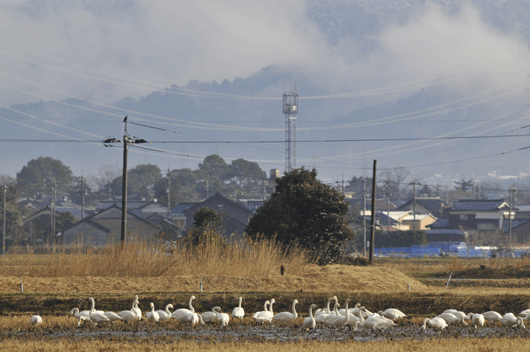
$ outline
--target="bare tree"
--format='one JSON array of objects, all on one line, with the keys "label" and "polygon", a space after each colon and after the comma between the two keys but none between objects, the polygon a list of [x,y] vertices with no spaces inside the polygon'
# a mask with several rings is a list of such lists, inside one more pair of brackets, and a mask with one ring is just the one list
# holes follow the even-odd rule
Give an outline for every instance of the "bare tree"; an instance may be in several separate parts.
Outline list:
[{"label": "bare tree", "polygon": [[[98,173],[99,177],[94,175],[92,182],[97,186],[100,195],[100,199],[109,198],[113,198],[112,189],[112,181],[121,175],[121,170],[118,166],[112,165],[103,165],[98,169]],[[103,197],[104,194],[107,197]]]},{"label": "bare tree", "polygon": [[389,196],[391,199],[400,203],[402,196],[402,190],[401,186],[406,180],[410,175],[410,171],[403,167],[396,167],[389,169],[384,169],[383,174],[382,181],[388,190]]}]

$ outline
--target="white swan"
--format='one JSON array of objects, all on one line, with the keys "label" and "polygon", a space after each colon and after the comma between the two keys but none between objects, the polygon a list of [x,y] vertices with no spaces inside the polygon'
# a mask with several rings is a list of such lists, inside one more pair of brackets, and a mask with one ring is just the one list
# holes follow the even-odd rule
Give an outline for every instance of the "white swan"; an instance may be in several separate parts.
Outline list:
[{"label": "white swan", "polygon": [[230,317],[227,313],[223,313],[221,311],[218,315],[217,319],[221,326],[227,326],[229,323]]},{"label": "white swan", "polygon": [[330,316],[331,313],[330,308],[330,304],[332,300],[336,300],[336,303],[334,309],[338,308],[337,298],[338,297],[334,296],[330,298],[329,297],[327,303],[326,308],[320,309],[315,314],[315,319],[316,323],[322,325],[326,323],[326,319]]},{"label": "white swan", "polygon": [[170,308],[173,309],[173,305],[171,303],[166,305],[165,310],[156,310],[159,316],[159,321],[165,321],[170,319],[172,314],[169,310]]},{"label": "white swan", "polygon": [[38,315],[33,315],[30,320],[32,325],[34,325],[34,326],[42,324],[42,317]]},{"label": "white swan", "polygon": [[272,319],[283,323],[287,323],[292,321],[296,319],[298,316],[296,311],[295,306],[298,302],[298,300],[294,298],[292,305],[292,313],[290,312],[282,312],[277,314],[272,317]]},{"label": "white swan", "polygon": [[517,317],[512,313],[506,313],[499,321],[504,325],[509,328],[511,328],[519,326],[523,329],[525,329],[525,325],[524,325],[522,317]]},{"label": "white swan", "polygon": [[94,326],[97,326],[98,323],[103,322],[110,322],[110,320],[104,313],[95,310],[95,303],[94,299],[90,296],[89,300],[91,303],[91,307],[89,317]]},{"label": "white swan", "polygon": [[518,315],[523,317],[527,317],[530,313],[530,309],[526,309],[526,310],[521,311]]},{"label": "white swan", "polygon": [[406,316],[407,315],[398,309],[394,308],[389,308],[384,311],[379,311],[378,313],[379,315],[392,320],[394,321],[397,319],[405,318]]},{"label": "white swan", "polygon": [[326,314],[326,315],[330,314],[330,304],[334,297],[330,297],[329,299],[328,297],[327,303],[325,308],[320,308],[315,311],[315,318],[320,315],[322,314]]},{"label": "white swan", "polygon": [[488,312],[481,313],[487,321],[492,322],[499,322],[502,317],[503,316],[499,313],[495,311],[488,311]]},{"label": "white swan", "polygon": [[312,313],[312,309],[316,307],[316,304],[312,304],[309,309],[309,316],[304,319],[303,324],[303,329],[307,330],[310,329],[315,329],[316,327],[316,321]]},{"label": "white swan", "polygon": [[147,313],[145,315],[147,318],[148,324],[152,322],[155,323],[159,323],[159,314],[155,311],[153,302],[151,302],[150,305],[151,310]]},{"label": "white swan", "polygon": [[242,297],[239,297],[239,303],[238,307],[235,307],[232,312],[232,319],[237,318],[242,322],[244,315],[244,310],[242,307]]},{"label": "white swan", "polygon": [[[257,321],[262,323],[262,324],[266,322],[271,323],[272,319],[274,315],[273,310],[273,304],[275,303],[275,299],[273,297],[270,302],[266,301],[264,305],[264,311],[256,312],[253,316],[253,318]],[[267,310],[267,303],[269,308]]]},{"label": "white swan", "polygon": [[76,308],[78,307],[74,308],[69,312],[70,316],[73,316],[78,319],[78,326],[80,326],[82,321],[90,321],[90,320],[89,316],[90,312],[89,310],[85,310],[80,312],[78,308]]},{"label": "white swan", "polygon": [[425,319],[422,326],[421,325],[421,330],[425,331],[426,330],[426,326],[427,324],[436,329],[441,330],[442,330],[448,326],[445,320],[439,317],[434,317],[433,319],[425,318]]},{"label": "white swan", "polygon": [[103,313],[108,319],[112,322],[119,320],[122,321],[123,319],[118,314],[111,311],[107,311]]},{"label": "white swan", "polygon": [[396,324],[391,320],[380,316],[372,315],[371,317],[363,321],[364,322],[356,321],[355,324],[356,328],[359,326],[364,329],[373,329],[371,330],[382,329],[387,328],[391,326],[395,326]]},{"label": "white swan", "polygon": [[351,314],[349,310],[348,309],[348,305],[350,301],[348,298],[345,302],[345,316],[339,315],[341,314],[334,316],[330,316],[328,320],[327,319],[328,324],[340,330],[346,325],[347,325],[350,319]]},{"label": "white swan", "polygon": [[136,314],[138,320],[141,320],[142,318],[142,314],[141,310],[138,306],[139,304],[138,295],[135,295],[133,303],[133,306],[131,310]]},{"label": "white swan", "polygon": [[476,330],[478,325],[479,326],[483,327],[485,322],[485,319],[483,315],[481,314],[473,314],[472,318],[472,322],[474,325],[474,326]]},{"label": "white swan", "polygon": [[457,322],[463,322],[465,323],[462,317],[461,316],[457,316],[451,313],[446,312],[436,316],[443,319],[444,319],[448,325],[450,325]]},{"label": "white swan", "polygon": [[215,323],[219,320],[217,320],[218,316],[221,311],[221,308],[218,306],[214,306],[211,311],[206,311],[208,312],[201,313],[202,318],[205,323]]},{"label": "white swan", "polygon": [[181,308],[176,310],[171,314],[173,318],[177,318],[177,320],[179,320],[178,317],[183,314],[187,316],[191,316],[191,314],[195,313],[195,310],[192,305],[192,302],[195,298],[196,297],[192,295],[189,300],[188,306],[189,304],[189,309],[185,308]]},{"label": "white swan", "polygon": [[449,309],[447,310],[446,310],[442,313],[450,313],[454,315],[458,318],[460,318],[460,320],[465,326],[469,325],[464,321],[471,319],[473,315],[473,313],[469,313],[466,315],[463,311],[459,311],[454,309]]},{"label": "white swan", "polygon": [[[135,312],[135,307],[137,307],[137,300],[135,299],[130,310],[125,310],[118,313],[117,313],[122,319],[124,321],[128,323],[132,321],[139,320],[142,316],[138,317],[136,310]],[[140,313],[141,315],[141,310]]]}]

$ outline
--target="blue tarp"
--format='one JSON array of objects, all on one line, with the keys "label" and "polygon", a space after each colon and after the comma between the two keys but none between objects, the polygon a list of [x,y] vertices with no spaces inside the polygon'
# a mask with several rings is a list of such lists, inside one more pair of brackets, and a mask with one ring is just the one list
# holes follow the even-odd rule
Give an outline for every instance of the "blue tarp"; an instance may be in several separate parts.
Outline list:
[{"label": "blue tarp", "polygon": [[374,255],[413,257],[433,256],[452,255],[462,257],[491,257],[491,250],[477,249],[473,247],[468,247],[464,242],[433,242],[426,245],[414,245],[410,247],[399,247],[377,248],[374,249]]}]

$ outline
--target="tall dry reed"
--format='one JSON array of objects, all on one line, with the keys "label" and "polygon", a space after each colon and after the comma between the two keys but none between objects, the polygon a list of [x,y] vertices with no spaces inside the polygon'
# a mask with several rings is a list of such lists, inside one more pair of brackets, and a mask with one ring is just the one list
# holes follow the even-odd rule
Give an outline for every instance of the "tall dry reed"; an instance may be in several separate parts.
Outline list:
[{"label": "tall dry reed", "polygon": [[291,274],[299,274],[308,262],[306,253],[299,249],[291,249],[286,256],[282,249],[272,241],[260,240],[262,241],[233,243],[223,246],[206,244],[194,247],[180,246],[171,247],[134,242],[123,245],[111,245],[98,249],[90,249],[79,247],[57,250],[53,250],[54,254],[12,254],[0,259],[0,266],[7,276],[51,277],[86,276],[131,277],[181,276],[190,275],[236,277],[266,277],[278,273],[280,266],[288,266]]}]

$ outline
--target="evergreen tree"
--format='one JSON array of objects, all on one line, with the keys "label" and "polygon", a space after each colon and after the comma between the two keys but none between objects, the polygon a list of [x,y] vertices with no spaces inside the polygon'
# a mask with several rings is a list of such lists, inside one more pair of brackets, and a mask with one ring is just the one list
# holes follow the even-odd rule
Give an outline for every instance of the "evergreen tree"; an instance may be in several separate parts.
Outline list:
[{"label": "evergreen tree", "polygon": [[273,238],[287,247],[297,245],[311,252],[320,265],[340,262],[344,255],[346,245],[353,237],[353,232],[346,224],[343,217],[348,211],[348,206],[344,201],[344,196],[337,190],[317,180],[317,170],[294,169],[277,180],[276,188],[270,199],[259,209],[256,215],[252,217],[246,229],[247,234],[252,238],[256,239],[262,236]]}]

